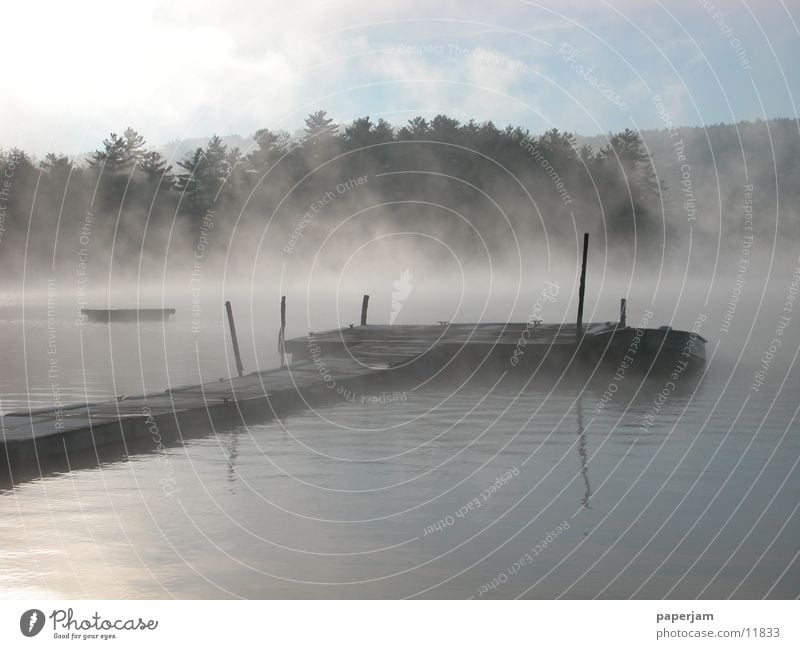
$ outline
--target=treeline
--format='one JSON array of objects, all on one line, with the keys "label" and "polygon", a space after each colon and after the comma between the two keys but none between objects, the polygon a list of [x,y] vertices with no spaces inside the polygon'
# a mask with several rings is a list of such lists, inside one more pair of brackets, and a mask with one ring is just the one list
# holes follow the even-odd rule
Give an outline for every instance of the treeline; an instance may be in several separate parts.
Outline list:
[{"label": "treeline", "polygon": [[[431,232],[467,254],[488,246],[501,253],[513,238],[557,245],[561,240],[574,246],[575,233],[586,229],[600,236],[606,244],[632,250],[633,241],[646,262],[661,259],[653,253],[676,248],[686,231],[678,166],[674,164],[673,137],[666,132],[649,132],[653,142],[663,140],[653,165],[652,150],[634,130],[611,134],[593,146],[557,128],[536,136],[523,127],[459,121],[448,116],[415,117],[399,128],[366,116],[340,127],[323,110],[308,115],[302,137],[260,128],[253,136],[254,145],[245,151],[227,147],[218,135],[178,161],[169,161],[132,127],[110,135],[85,162],[52,152],[39,161],[20,149],[0,151],[0,168],[5,182],[0,190],[0,255],[8,270],[10,258],[57,262],[60,248],[71,251],[89,213],[95,238],[113,246],[119,264],[159,261],[192,246],[206,214],[213,213],[217,236],[230,244],[234,236],[243,252],[258,239],[260,250],[278,252],[311,205],[354,178],[367,178],[357,190],[336,194],[336,201],[314,215],[317,223],[302,234],[318,242],[344,219],[358,215],[346,231],[355,236],[401,228]],[[695,167],[703,166],[703,179],[709,174],[708,155],[693,151]],[[736,155],[727,136],[727,159]]]}]

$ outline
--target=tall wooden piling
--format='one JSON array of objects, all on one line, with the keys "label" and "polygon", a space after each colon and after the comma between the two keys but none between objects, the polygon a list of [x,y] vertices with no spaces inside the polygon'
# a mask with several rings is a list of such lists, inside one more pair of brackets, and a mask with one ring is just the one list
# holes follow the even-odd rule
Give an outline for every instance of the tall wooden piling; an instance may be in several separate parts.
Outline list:
[{"label": "tall wooden piling", "polygon": [[361,318],[360,322],[361,326],[366,326],[367,322],[367,315],[369,299],[369,295],[364,294],[362,300]]},{"label": "tall wooden piling", "polygon": [[284,346],[285,338],[286,312],[286,296],[281,296],[280,313],[280,320],[279,343],[279,350],[281,366],[283,368],[287,366],[286,360],[285,345]]},{"label": "tall wooden piling", "polygon": [[619,328],[626,328],[626,298],[621,298],[620,305]]},{"label": "tall wooden piling", "polygon": [[585,286],[587,259],[589,234],[585,232],[584,237],[583,248],[582,265],[579,289],[579,296],[576,331],[576,337],[579,341],[583,334],[583,324],[582,320],[583,316]]},{"label": "tall wooden piling", "polygon": [[233,317],[231,304],[230,301],[226,301],[225,304],[227,312],[230,333],[234,352],[238,375],[239,377],[243,376],[244,371],[241,359],[236,331]]}]

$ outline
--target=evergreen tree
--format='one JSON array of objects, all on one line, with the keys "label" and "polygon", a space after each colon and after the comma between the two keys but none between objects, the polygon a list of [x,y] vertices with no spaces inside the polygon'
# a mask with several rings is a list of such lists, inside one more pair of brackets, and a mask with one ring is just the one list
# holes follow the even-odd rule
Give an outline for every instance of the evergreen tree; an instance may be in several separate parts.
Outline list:
[{"label": "evergreen tree", "polygon": [[430,132],[430,127],[428,121],[424,118],[420,116],[417,116],[408,121],[408,124],[401,129],[398,135],[398,139],[403,140],[417,140],[428,139]]},{"label": "evergreen tree", "polygon": [[609,144],[600,151],[600,163],[597,176],[602,180],[601,190],[612,229],[632,234],[636,231],[643,242],[654,238],[654,232],[659,225],[655,217],[659,211],[660,195],[663,188],[658,183],[650,157],[639,134],[627,128],[622,132],[609,137]]},{"label": "evergreen tree", "polygon": [[379,118],[371,133],[371,143],[376,144],[384,144],[393,141],[395,136],[393,127],[383,118]]},{"label": "evergreen tree", "polygon": [[69,173],[73,169],[73,164],[67,156],[59,155],[52,153],[48,153],[42,161],[41,164],[42,169],[49,175],[54,176],[62,176]]},{"label": "evergreen tree", "polygon": [[277,161],[284,150],[282,137],[269,129],[260,129],[252,136],[258,147],[247,155],[247,164],[250,169],[257,172],[265,172]]},{"label": "evergreen tree", "polygon": [[352,124],[346,127],[344,137],[344,141],[349,149],[355,149],[365,147],[371,145],[371,137],[374,126],[369,117],[370,116],[364,116],[353,121]]},{"label": "evergreen tree", "polygon": [[131,171],[134,166],[140,162],[145,152],[145,141],[143,136],[133,129],[129,127],[125,129],[122,137],[123,143],[122,164],[123,170],[127,172]]},{"label": "evergreen tree", "polygon": [[89,157],[89,165],[102,173],[114,174],[120,172],[124,167],[126,163],[126,143],[125,139],[112,132],[109,137],[103,140],[103,149],[97,150]]},{"label": "evergreen tree", "polygon": [[166,161],[160,153],[156,151],[146,151],[139,157],[139,165],[147,181],[151,183],[161,183],[162,186],[171,186],[173,182],[172,173],[171,175],[172,165],[167,165]]},{"label": "evergreen tree", "polygon": [[178,175],[176,182],[176,188],[188,198],[189,212],[196,216],[202,214],[209,209],[220,199],[221,192],[233,167],[239,165],[240,155],[238,148],[229,152],[219,136],[213,135],[204,149],[198,148],[177,164],[186,171]]},{"label": "evergreen tree", "polygon": [[325,162],[333,158],[338,152],[339,139],[338,134],[338,125],[334,123],[332,119],[328,117],[325,111],[320,110],[307,116],[305,120],[305,136],[303,142],[303,148],[308,155],[311,168],[316,168]]},{"label": "evergreen tree", "polygon": [[452,143],[456,143],[459,138],[459,121],[442,114],[435,116],[430,125],[430,137],[433,139]]},{"label": "evergreen tree", "polygon": [[338,132],[338,125],[334,123],[332,118],[327,117],[326,111],[322,110],[309,114],[305,119],[305,141],[324,141],[329,138],[334,138]]},{"label": "evergreen tree", "polygon": [[202,148],[198,147],[193,153],[187,155],[183,160],[178,162],[178,166],[185,170],[184,173],[179,173],[176,178],[175,187],[181,194],[184,199],[188,204],[188,211],[193,214],[203,213],[205,206],[204,196],[200,179],[204,177],[207,164],[205,154]]}]

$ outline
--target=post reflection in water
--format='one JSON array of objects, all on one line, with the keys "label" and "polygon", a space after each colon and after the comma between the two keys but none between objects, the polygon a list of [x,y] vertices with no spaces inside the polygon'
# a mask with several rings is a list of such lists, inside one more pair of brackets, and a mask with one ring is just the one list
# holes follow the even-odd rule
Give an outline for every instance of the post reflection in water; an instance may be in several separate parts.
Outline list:
[{"label": "post reflection in water", "polygon": [[583,402],[583,390],[578,392],[575,405],[576,409],[578,444],[578,451],[581,468],[581,474],[584,484],[584,494],[581,503],[584,508],[591,509],[590,502],[592,493],[590,481],[589,482],[588,460],[586,444],[586,435],[584,425]]}]

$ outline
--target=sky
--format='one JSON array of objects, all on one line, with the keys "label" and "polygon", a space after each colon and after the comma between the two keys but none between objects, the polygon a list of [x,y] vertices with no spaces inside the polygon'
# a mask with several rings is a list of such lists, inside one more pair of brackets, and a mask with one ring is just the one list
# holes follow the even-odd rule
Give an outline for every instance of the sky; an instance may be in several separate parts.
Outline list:
[{"label": "sky", "polygon": [[800,79],[800,0],[725,1],[721,0],[596,0],[445,2],[427,0],[353,1],[138,0],[134,2],[32,0],[3,4],[4,61],[0,108],[0,148],[19,146],[36,155],[54,151],[71,155],[95,149],[109,132],[133,126],[153,145],[214,134],[250,136],[259,127],[297,131],[307,113],[324,108],[340,124],[366,114],[402,126],[411,116],[445,113],[457,118],[525,126],[535,133],[554,127],[583,135],[675,125],[698,125],[780,117],[796,117]]}]

